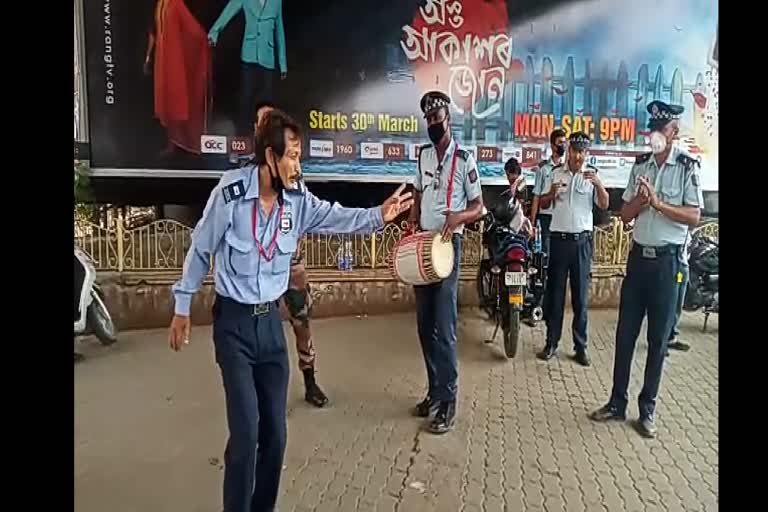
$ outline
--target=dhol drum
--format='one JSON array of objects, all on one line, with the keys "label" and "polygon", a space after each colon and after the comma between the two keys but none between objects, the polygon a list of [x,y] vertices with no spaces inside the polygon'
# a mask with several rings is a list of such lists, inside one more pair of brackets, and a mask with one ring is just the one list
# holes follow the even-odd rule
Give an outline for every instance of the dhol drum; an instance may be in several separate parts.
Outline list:
[{"label": "dhol drum", "polygon": [[404,283],[412,285],[424,285],[438,282],[448,277],[453,269],[455,256],[452,241],[443,242],[440,233],[430,232],[420,232],[402,238],[394,248],[391,265],[391,270],[395,278]]}]

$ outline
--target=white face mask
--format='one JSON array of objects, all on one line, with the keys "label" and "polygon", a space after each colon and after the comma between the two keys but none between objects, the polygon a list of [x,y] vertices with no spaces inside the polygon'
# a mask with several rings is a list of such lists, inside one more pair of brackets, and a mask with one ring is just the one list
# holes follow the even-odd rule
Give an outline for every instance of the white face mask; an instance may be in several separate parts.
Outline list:
[{"label": "white face mask", "polygon": [[650,136],[650,141],[651,147],[653,154],[660,154],[666,149],[667,145],[667,141],[665,136],[661,132],[653,131]]}]

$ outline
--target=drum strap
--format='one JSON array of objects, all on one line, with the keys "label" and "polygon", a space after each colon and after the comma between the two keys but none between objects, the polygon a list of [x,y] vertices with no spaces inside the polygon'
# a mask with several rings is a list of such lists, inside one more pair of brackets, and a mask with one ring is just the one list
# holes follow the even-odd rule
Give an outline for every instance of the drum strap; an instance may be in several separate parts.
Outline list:
[{"label": "drum strap", "polygon": [[454,180],[457,162],[459,150],[457,143],[454,149],[450,173],[448,178],[447,191],[447,209],[450,213],[451,209],[451,206],[453,190]]}]

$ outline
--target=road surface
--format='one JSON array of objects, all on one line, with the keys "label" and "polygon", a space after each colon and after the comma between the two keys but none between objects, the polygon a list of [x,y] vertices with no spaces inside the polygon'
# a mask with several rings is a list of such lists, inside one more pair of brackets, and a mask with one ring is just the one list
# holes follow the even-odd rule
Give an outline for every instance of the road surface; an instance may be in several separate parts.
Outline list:
[{"label": "road surface", "polygon": [[[658,409],[659,438],[645,441],[628,425],[590,423],[586,412],[606,402],[611,386],[616,311],[590,311],[592,368],[582,368],[568,358],[572,344],[567,320],[559,357],[545,364],[534,357],[543,344],[543,328],[525,328],[518,358],[505,362],[500,347],[482,343],[493,329],[474,311],[461,312],[459,333],[460,363],[459,423],[453,432],[439,438],[420,430],[421,422],[409,415],[409,409],[422,398],[425,380],[423,362],[416,337],[414,314],[320,320],[315,322],[319,382],[332,398],[331,408],[316,410],[303,402],[303,383],[296,366],[292,335],[285,324],[292,362],[289,398],[289,437],[279,503],[280,512],[337,511],[587,511],[718,510],[718,395],[717,316],[710,320],[709,333],[701,334],[702,316],[686,315],[682,322],[682,337],[694,346],[689,353],[673,353],[667,362]],[[188,348],[178,355],[168,350],[165,331],[124,332],[116,345],[106,348],[86,339],[78,348],[87,358],[75,367],[75,505],[77,512],[220,512],[223,450],[226,438],[223,392],[218,369],[212,357],[211,327],[196,327]],[[634,418],[646,352],[643,332],[638,343],[631,385],[630,418]]]}]

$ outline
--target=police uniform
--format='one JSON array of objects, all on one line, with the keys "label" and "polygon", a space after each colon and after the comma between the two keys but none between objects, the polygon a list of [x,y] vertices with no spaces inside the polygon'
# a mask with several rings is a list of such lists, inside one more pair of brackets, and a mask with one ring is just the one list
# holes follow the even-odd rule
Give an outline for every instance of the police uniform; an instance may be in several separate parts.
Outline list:
[{"label": "police uniform", "polygon": [[[635,345],[645,315],[648,319],[647,332],[648,348],[643,389],[639,396],[640,424],[646,435],[655,435],[646,425],[652,425],[667,344],[673,325],[679,288],[682,284],[681,268],[685,241],[690,227],[664,216],[649,205],[641,211],[636,219],[633,231],[633,243],[628,259],[626,275],[622,283],[620,310],[616,335],[613,387],[608,405],[592,414],[593,420],[625,419],[628,400],[627,391]],[[622,197],[623,201],[630,202],[638,192],[637,178],[645,175],[653,185],[658,199],[668,205],[701,207],[702,203],[698,172],[698,162],[674,146],[660,167],[651,153],[638,156],[630,174],[629,181]],[[682,107],[655,101],[647,106],[651,116],[649,127],[656,130],[673,119],[677,119],[683,111]]]},{"label": "police uniform", "polygon": [[[453,270],[447,278],[437,283],[414,287],[417,310],[418,333],[425,361],[428,384],[428,398],[421,404],[428,408],[440,404],[448,404],[455,409],[457,393],[458,365],[456,347],[457,298],[463,226],[458,226],[451,237],[455,255]],[[476,163],[471,153],[458,147],[456,140],[452,139],[440,162],[434,144],[423,145],[420,149],[414,187],[421,195],[419,224],[421,229],[428,231],[441,231],[446,221],[446,212],[466,210],[468,202],[480,198],[482,194]],[[421,103],[421,108],[425,115],[450,104],[449,98],[444,93],[434,92],[425,94]]]},{"label": "police uniform", "polygon": [[[558,166],[550,159],[539,162],[538,171],[535,177],[535,181],[533,189],[533,195],[540,197],[548,192],[552,184],[552,175],[553,169]],[[550,227],[552,216],[552,204],[546,208],[542,208],[540,204],[537,213],[536,220],[541,229],[542,252],[549,254],[550,242]]]},{"label": "police uniform", "polygon": [[[582,169],[570,172],[567,161],[553,169],[550,183],[563,183],[567,184],[555,197],[552,206],[552,218],[550,226],[550,251],[544,307],[547,329],[545,349],[538,356],[545,360],[553,357],[561,338],[565,303],[566,279],[570,280],[572,307],[573,311],[572,334],[576,354],[583,364],[588,364],[586,353],[587,345],[588,300],[593,247],[593,207],[598,201],[595,186],[583,177]],[[586,134],[577,132],[571,135],[568,142],[572,148],[587,148],[591,141]],[[585,163],[584,167],[596,173],[597,169]]]},{"label": "police uniform", "polygon": [[192,236],[192,245],[185,259],[182,279],[173,286],[176,314],[188,316],[192,297],[208,272],[210,255],[214,257],[216,299],[213,312],[213,333],[216,361],[220,367],[225,393],[229,438],[224,456],[225,462],[223,495],[225,512],[267,511],[273,509],[277,498],[286,440],[286,401],[289,372],[286,347],[277,301],[287,289],[291,259],[301,235],[307,232],[347,233],[372,232],[384,225],[380,208],[350,209],[321,200],[302,187],[282,192],[268,217],[259,204],[258,168],[250,166],[227,172],[213,191]]}]

